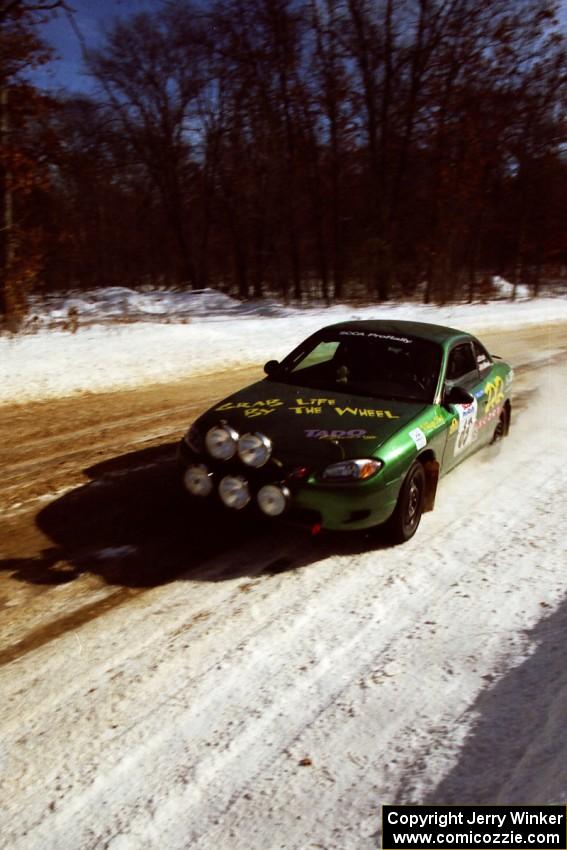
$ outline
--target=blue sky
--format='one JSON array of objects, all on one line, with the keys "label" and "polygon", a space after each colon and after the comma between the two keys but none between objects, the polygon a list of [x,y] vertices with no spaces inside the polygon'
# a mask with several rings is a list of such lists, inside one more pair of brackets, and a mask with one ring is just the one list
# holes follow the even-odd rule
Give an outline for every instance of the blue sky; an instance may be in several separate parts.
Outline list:
[{"label": "blue sky", "polygon": [[[51,15],[49,23],[43,24],[40,31],[44,40],[54,49],[56,57],[53,61],[33,73],[31,77],[34,84],[46,88],[63,88],[73,91],[89,91],[90,82],[83,67],[80,44],[66,14],[60,10]],[[76,23],[88,47],[95,47],[100,40],[104,27],[115,18],[143,11],[150,11],[160,5],[159,0],[70,0],[69,5],[73,10]]]},{"label": "blue sky", "polygon": [[[57,59],[30,75],[33,83],[41,87],[50,88],[64,88],[71,91],[89,91],[91,84],[82,62],[80,45],[68,19],[64,12],[58,10],[42,28],[43,38],[54,48]],[[70,0],[69,5],[74,11],[75,20],[88,47],[95,47],[100,40],[104,26],[115,18],[158,8],[161,4],[159,0]],[[559,16],[563,28],[567,29],[567,0],[561,0]]]}]

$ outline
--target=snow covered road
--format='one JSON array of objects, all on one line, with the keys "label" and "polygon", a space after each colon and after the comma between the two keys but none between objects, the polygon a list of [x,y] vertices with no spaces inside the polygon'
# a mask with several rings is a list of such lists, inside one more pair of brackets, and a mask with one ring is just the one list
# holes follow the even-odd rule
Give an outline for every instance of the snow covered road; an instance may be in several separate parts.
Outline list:
[{"label": "snow covered road", "polygon": [[[133,532],[136,500],[127,517],[110,512],[102,533],[93,514],[104,524],[104,500],[135,492],[142,482],[155,489],[154,510],[169,492],[157,475],[154,455],[136,456],[87,485],[71,476],[72,450],[50,445],[52,472],[43,479],[44,491],[74,488],[41,510],[26,538],[27,560],[15,541],[27,516],[35,517],[37,493],[27,492],[3,524],[2,552],[0,682],[3,709],[0,721],[1,847],[12,850],[189,850],[309,850],[366,850],[378,846],[380,804],[393,802],[526,803],[564,802],[567,797],[567,680],[561,647],[566,619],[565,450],[567,439],[565,335],[559,334],[544,345],[534,329],[498,335],[500,353],[511,356],[517,368],[517,407],[509,439],[464,463],[441,482],[436,510],[425,516],[415,539],[395,549],[362,537],[311,539],[279,527],[225,535],[217,528],[187,529],[186,549],[168,549],[168,537],[180,534],[181,521],[150,526],[146,536]],[[121,451],[140,447],[139,435],[152,432],[151,447],[170,438],[187,410],[180,402],[166,428],[145,400],[137,420],[100,433],[88,448],[102,465]],[[133,582],[125,564],[135,563],[141,548],[152,580]],[[155,579],[162,557],[176,562],[175,578],[160,585]],[[27,464],[38,463],[22,455],[17,472],[22,488]],[[80,463],[93,462],[83,445]],[[187,570],[177,568],[185,551]],[[213,553],[204,548],[216,536]]]}]

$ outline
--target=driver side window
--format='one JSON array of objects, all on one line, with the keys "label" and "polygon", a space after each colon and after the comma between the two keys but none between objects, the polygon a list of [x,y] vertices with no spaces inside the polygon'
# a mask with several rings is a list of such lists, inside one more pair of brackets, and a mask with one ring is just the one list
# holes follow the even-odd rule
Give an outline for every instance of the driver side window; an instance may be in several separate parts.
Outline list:
[{"label": "driver side window", "polygon": [[479,379],[476,361],[471,344],[468,342],[455,346],[450,352],[446,376],[446,382],[449,387],[457,385],[470,389]]}]

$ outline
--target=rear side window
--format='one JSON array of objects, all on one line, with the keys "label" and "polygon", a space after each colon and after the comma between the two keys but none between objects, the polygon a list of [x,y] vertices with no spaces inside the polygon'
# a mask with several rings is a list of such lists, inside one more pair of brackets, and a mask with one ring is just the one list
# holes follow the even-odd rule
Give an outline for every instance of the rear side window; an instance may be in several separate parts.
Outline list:
[{"label": "rear side window", "polygon": [[473,340],[473,347],[476,361],[476,365],[479,371],[481,377],[484,377],[489,372],[492,367],[492,359],[486,350],[477,340]]},{"label": "rear side window", "polygon": [[466,388],[474,384],[478,379],[478,375],[477,364],[471,343],[467,342],[455,346],[450,352],[447,370],[446,379],[450,385],[454,385],[458,384]]}]

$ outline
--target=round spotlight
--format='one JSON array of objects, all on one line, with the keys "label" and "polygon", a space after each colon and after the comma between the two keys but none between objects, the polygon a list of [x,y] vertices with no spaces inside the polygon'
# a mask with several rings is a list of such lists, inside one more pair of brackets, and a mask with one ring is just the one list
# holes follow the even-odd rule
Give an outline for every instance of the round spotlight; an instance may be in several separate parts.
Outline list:
[{"label": "round spotlight", "polygon": [[205,437],[205,442],[207,450],[211,456],[218,460],[230,460],[235,454],[237,449],[238,435],[230,426],[226,425],[211,427]]},{"label": "round spotlight", "polygon": [[248,433],[239,438],[238,444],[238,454],[242,462],[247,465],[256,468],[263,466],[269,460],[272,450],[272,445],[269,438],[259,433]]},{"label": "round spotlight", "polygon": [[219,495],[221,500],[227,507],[239,510],[245,507],[250,501],[250,490],[247,480],[242,476],[234,476],[230,475],[224,477],[219,484]]},{"label": "round spotlight", "polygon": [[269,516],[279,516],[286,510],[290,497],[290,493],[287,487],[269,484],[262,487],[257,494],[257,501],[261,511]]},{"label": "round spotlight", "polygon": [[209,495],[213,488],[213,482],[212,475],[204,464],[189,466],[185,472],[183,477],[183,481],[186,488],[192,495],[205,497]]}]

